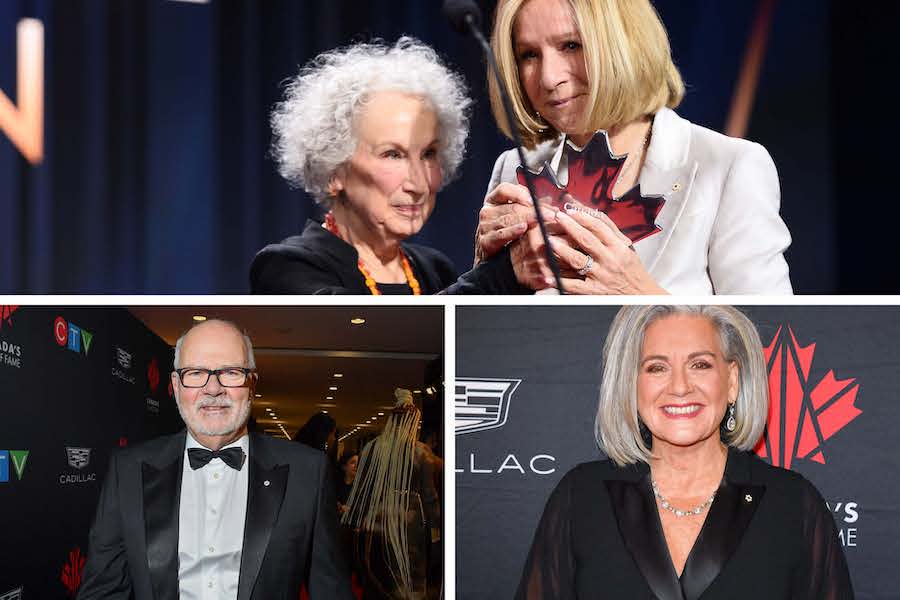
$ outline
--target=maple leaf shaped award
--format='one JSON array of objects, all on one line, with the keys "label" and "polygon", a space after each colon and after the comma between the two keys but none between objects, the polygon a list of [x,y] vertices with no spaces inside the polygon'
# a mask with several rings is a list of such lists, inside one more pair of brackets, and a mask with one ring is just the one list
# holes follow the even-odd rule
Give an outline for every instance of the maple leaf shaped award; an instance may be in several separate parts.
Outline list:
[{"label": "maple leaf shaped award", "polygon": [[[665,201],[663,196],[642,196],[639,183],[619,198],[612,197],[612,191],[628,155],[614,156],[610,149],[606,133],[602,130],[595,133],[583,148],[579,149],[566,139],[564,150],[568,166],[568,180],[565,186],[561,185],[552,167],[546,161],[538,172],[533,171],[536,196],[540,199],[549,197],[555,207],[562,209],[566,202],[563,198],[567,194],[586,207],[604,212],[633,243],[659,232],[661,228],[655,224],[655,220]],[[524,166],[517,167],[517,179],[520,184],[526,185]]]}]

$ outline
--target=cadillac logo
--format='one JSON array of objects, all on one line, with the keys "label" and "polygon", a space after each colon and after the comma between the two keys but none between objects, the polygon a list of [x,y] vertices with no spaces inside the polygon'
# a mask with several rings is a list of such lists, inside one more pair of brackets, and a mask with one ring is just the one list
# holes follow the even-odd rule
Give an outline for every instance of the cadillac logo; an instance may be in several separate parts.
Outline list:
[{"label": "cadillac logo", "polygon": [[509,401],[521,381],[520,379],[484,379],[456,378],[455,408],[455,432],[459,434],[498,428],[505,424],[509,407]]},{"label": "cadillac logo", "polygon": [[66,449],[68,460],[68,464],[72,467],[78,469],[82,469],[88,465],[90,461],[90,456],[91,448],[85,448],[67,447]]},{"label": "cadillac logo", "polygon": [[0,600],[21,600],[24,587],[20,587],[9,591],[0,595]]}]

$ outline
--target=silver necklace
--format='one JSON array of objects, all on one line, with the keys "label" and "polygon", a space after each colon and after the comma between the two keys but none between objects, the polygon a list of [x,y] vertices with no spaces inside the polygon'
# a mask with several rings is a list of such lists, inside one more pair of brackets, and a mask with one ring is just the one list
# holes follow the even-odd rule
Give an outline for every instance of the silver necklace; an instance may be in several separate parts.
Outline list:
[{"label": "silver necklace", "polygon": [[705,501],[692,509],[685,511],[683,511],[672,506],[668,500],[661,494],[655,481],[656,480],[651,479],[651,483],[654,495],[659,501],[661,506],[665,509],[671,512],[677,517],[682,517],[694,515],[699,515],[711,505],[714,500],[716,495],[716,491]]},{"label": "silver necklace", "polygon": [[639,162],[639,153],[643,151],[648,142],[652,129],[652,124],[651,127],[647,132],[640,146],[626,157],[625,163],[620,171],[613,189],[619,186],[619,184],[632,169],[635,162]]}]

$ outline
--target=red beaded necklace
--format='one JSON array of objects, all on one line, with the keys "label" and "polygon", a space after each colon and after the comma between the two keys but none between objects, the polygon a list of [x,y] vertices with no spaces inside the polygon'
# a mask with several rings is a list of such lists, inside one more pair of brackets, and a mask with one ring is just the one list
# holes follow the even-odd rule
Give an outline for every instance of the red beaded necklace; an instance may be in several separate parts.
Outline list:
[{"label": "red beaded necklace", "polygon": [[[401,265],[405,275],[408,284],[412,291],[413,295],[421,295],[421,287],[414,274],[408,259],[401,248],[400,255]],[[358,259],[357,267],[363,276],[367,287],[372,295],[381,295],[381,291],[378,289],[377,284],[363,263],[362,259]],[[326,214],[324,225],[327,230],[339,238],[343,239],[339,232],[333,213],[330,211]]]}]

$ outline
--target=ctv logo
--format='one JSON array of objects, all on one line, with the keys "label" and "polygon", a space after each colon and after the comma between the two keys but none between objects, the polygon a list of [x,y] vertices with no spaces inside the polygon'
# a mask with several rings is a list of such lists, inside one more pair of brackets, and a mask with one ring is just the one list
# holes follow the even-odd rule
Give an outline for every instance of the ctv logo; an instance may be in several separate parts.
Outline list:
[{"label": "ctv logo", "polygon": [[0,131],[6,134],[13,144],[31,164],[38,165],[43,159],[44,67],[44,31],[42,23],[35,19],[21,19],[16,27],[17,39],[17,77],[16,84],[18,107],[0,90]]},{"label": "ctv logo", "polygon": [[10,464],[11,462],[18,480],[22,480],[29,452],[28,450],[0,450],[0,483],[6,483],[10,481]]},{"label": "ctv logo", "polygon": [[816,343],[801,347],[791,327],[781,326],[764,352],[769,374],[770,403],[766,434],[756,447],[757,454],[770,460],[773,465],[789,468],[794,460],[803,459],[825,464],[824,442],[863,413],[854,405],[860,386],[854,378],[838,380],[832,369],[817,383],[808,380]]},{"label": "ctv logo", "polygon": [[88,354],[92,340],[93,334],[72,323],[67,323],[63,317],[58,316],[54,323],[54,336],[58,345],[65,347],[74,352],[80,353],[83,346],[84,354]]}]

